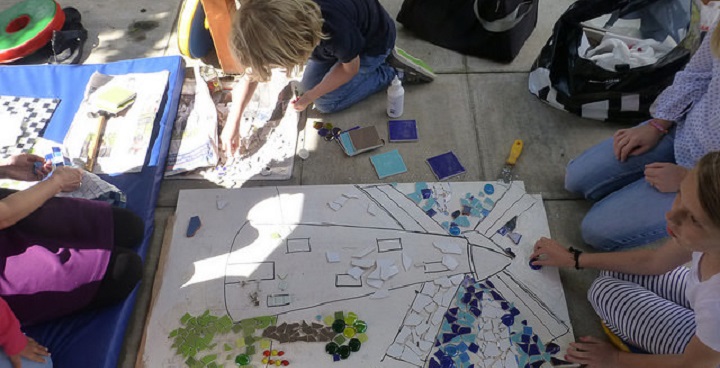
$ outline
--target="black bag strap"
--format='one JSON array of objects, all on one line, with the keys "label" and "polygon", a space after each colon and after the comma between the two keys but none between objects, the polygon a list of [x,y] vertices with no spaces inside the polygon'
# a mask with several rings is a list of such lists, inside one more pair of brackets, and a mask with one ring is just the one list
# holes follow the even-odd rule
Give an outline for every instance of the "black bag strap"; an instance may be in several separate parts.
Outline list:
[{"label": "black bag strap", "polygon": [[[479,0],[474,0],[473,9],[477,19],[485,30],[498,33],[507,31],[514,28],[531,12],[532,8],[533,0],[530,0],[519,3],[517,7],[513,11],[508,13],[505,17],[491,21],[482,18],[479,12]],[[501,0],[497,0],[499,5]]]}]

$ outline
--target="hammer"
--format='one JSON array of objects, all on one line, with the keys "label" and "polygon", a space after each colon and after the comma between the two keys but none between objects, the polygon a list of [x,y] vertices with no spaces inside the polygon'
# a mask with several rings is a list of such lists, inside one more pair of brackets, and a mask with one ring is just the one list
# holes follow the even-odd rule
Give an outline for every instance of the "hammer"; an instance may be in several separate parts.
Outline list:
[{"label": "hammer", "polygon": [[97,124],[96,133],[89,143],[88,148],[87,161],[84,168],[88,171],[92,172],[96,163],[98,152],[108,119],[116,116],[130,107],[135,100],[136,93],[120,86],[111,86],[106,88],[102,87],[90,98],[93,110],[88,113],[89,117],[98,119]]}]

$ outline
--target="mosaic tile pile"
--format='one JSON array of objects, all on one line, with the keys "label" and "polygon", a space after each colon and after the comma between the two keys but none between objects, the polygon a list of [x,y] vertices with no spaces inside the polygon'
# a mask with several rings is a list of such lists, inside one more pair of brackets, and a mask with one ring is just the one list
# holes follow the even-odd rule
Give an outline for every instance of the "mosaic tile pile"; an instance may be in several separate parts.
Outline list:
[{"label": "mosaic tile pile", "polygon": [[475,367],[510,368],[514,367],[531,368],[539,368],[554,361],[552,355],[557,354],[561,348],[555,343],[544,344],[528,325],[517,308],[503,297],[495,288],[491,280],[476,282],[472,277],[466,277],[454,298],[454,302],[445,315],[435,343],[435,348],[430,357],[429,368],[462,368]]},{"label": "mosaic tile pile", "polygon": [[363,343],[369,340],[366,332],[368,327],[366,322],[359,319],[356,313],[352,312],[345,313],[341,311],[337,311],[334,315],[327,316],[323,319],[326,324],[332,327],[332,331],[336,334],[332,341],[325,345],[325,352],[330,355],[335,362],[342,360],[348,359],[352,353],[359,351]]},{"label": "mosaic tile pile", "polygon": [[438,329],[443,320],[445,312],[452,302],[458,287],[465,277],[461,274],[449,278],[444,276],[433,281],[424,283],[421,291],[417,294],[409,311],[404,320],[404,324],[386,353],[390,357],[413,364],[422,366],[434,343]]},{"label": "mosaic tile pile", "polygon": [[476,218],[480,221],[488,216],[495,205],[495,200],[491,197],[495,192],[495,187],[491,184],[486,184],[482,190],[476,194],[470,193],[466,193],[464,197],[460,199],[460,209],[450,212],[448,205],[452,196],[451,192],[440,185],[434,185],[430,188],[427,183],[421,182],[416,183],[415,192],[407,193],[406,196],[418,205],[430,217],[434,217],[439,214],[450,217],[451,220],[440,222],[441,226],[450,234],[458,237],[462,232],[461,228],[469,228],[473,226],[470,218]]}]

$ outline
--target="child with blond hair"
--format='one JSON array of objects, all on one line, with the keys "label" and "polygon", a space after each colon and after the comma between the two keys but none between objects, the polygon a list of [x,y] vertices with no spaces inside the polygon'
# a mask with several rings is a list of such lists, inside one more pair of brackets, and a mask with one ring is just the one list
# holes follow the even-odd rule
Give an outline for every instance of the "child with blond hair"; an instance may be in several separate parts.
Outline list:
[{"label": "child with blond hair", "polygon": [[233,105],[220,137],[223,150],[228,156],[237,150],[239,143],[240,119],[259,82],[269,80],[272,68],[284,68],[288,73],[294,69],[305,65],[301,85],[304,94],[293,102],[294,110],[301,111],[313,104],[318,111],[325,113],[340,111],[387,87],[397,74],[406,83],[429,82],[435,78],[432,70],[420,60],[395,47],[396,31],[394,21],[377,0],[242,0],[239,8],[233,18],[230,39],[230,48],[239,63],[247,72],[233,89]]}]

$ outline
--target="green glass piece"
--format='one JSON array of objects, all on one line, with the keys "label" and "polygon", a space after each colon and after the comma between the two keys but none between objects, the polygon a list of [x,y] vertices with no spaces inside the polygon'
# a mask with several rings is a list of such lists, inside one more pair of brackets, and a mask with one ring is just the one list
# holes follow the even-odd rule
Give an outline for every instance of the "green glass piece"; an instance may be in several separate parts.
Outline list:
[{"label": "green glass piece", "polygon": [[339,347],[335,342],[331,342],[327,344],[326,343],[325,349],[326,353],[330,354],[331,355],[335,354],[338,351]]},{"label": "green glass piece", "polygon": [[344,320],[344,313],[341,311],[336,311],[334,314],[335,320]]},{"label": "green glass piece", "polygon": [[355,328],[351,327],[346,327],[343,332],[343,335],[347,338],[352,338],[355,336],[356,332]]},{"label": "green glass piece", "polygon": [[355,338],[354,338],[350,340],[348,344],[349,347],[352,352],[356,352],[360,350],[362,344],[359,339]]},{"label": "green glass piece", "polygon": [[192,316],[188,313],[185,313],[181,318],[180,320],[181,324],[185,325],[189,321]]},{"label": "green glass piece", "polygon": [[254,345],[248,345],[246,348],[246,354],[250,356],[255,354],[256,350]]},{"label": "green glass piece", "polygon": [[252,336],[247,336],[246,335],[245,340],[246,345],[251,345],[255,343],[256,342],[256,338]]},{"label": "green glass piece", "polygon": [[357,320],[353,325],[353,326],[358,333],[365,333],[368,327],[366,322],[362,320]]},{"label": "green glass piece", "polygon": [[172,338],[177,336],[178,334],[178,329],[174,329],[176,330],[171,331],[169,335],[169,338]]},{"label": "green glass piece", "polygon": [[332,316],[331,315],[324,317],[323,321],[327,326],[331,326],[335,320],[336,319]]},{"label": "green glass piece", "polygon": [[210,354],[212,355],[208,355],[200,359],[201,362],[205,364],[209,364],[211,362],[215,361],[217,358],[217,354]]},{"label": "green glass piece", "polygon": [[227,327],[232,326],[232,319],[228,316],[226,315],[217,320],[217,322],[220,326]]},{"label": "green glass piece", "polygon": [[248,355],[244,354],[241,354],[236,356],[235,361],[236,365],[241,366],[245,366],[250,364],[251,360],[251,359]]},{"label": "green glass piece", "polygon": [[348,358],[350,356],[351,352],[351,350],[349,346],[345,345],[344,346],[340,346],[338,350],[338,353],[343,360]]},{"label": "green glass piece", "polygon": [[333,331],[337,333],[342,333],[344,330],[346,325],[344,320],[342,319],[337,319],[333,322],[332,327]]},{"label": "green glass piece", "polygon": [[185,362],[187,366],[192,367],[193,367],[197,366],[199,362],[195,359],[193,357],[189,357]]},{"label": "green glass piece", "polygon": [[368,341],[368,336],[366,334],[362,333],[360,334],[359,334],[355,337],[362,343],[364,343]]},{"label": "green glass piece", "polygon": [[238,323],[244,328],[255,328],[257,324],[257,321],[254,319],[244,319],[246,320],[242,320]]},{"label": "green glass piece", "polygon": [[226,358],[226,360],[233,360],[233,356],[231,355],[227,355]]},{"label": "green glass piece", "polygon": [[233,332],[237,334],[241,332],[242,330],[242,326],[239,324],[234,324],[231,329],[232,331]]},{"label": "green glass piece", "polygon": [[241,337],[236,339],[235,343],[238,348],[241,348],[246,346],[245,338]]},{"label": "green glass piece", "polygon": [[255,331],[255,328],[253,327],[244,326],[243,328],[243,332],[242,334],[247,337],[249,337],[253,335]]},{"label": "green glass piece", "polygon": [[339,345],[342,345],[346,340],[346,339],[342,334],[338,334],[333,340],[335,342]]},{"label": "green glass piece", "polygon": [[225,343],[224,346],[224,351],[231,351],[233,349],[229,344]]},{"label": "green glass piece", "polygon": [[348,312],[347,317],[346,315],[344,319],[347,325],[352,325],[358,320],[358,316],[353,312]]},{"label": "green glass piece", "polygon": [[212,363],[208,364],[206,368],[218,368],[221,366],[219,366],[214,362],[210,362]]}]

